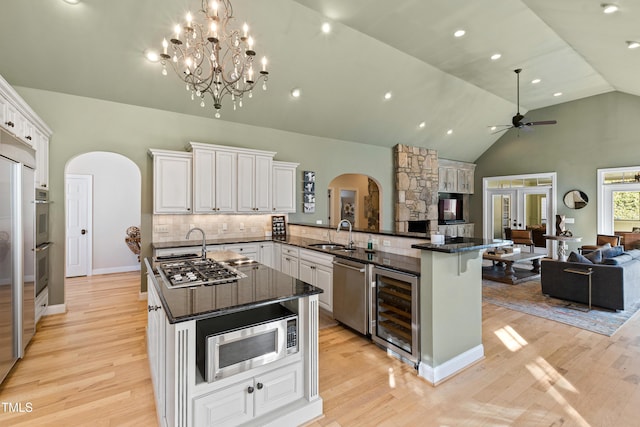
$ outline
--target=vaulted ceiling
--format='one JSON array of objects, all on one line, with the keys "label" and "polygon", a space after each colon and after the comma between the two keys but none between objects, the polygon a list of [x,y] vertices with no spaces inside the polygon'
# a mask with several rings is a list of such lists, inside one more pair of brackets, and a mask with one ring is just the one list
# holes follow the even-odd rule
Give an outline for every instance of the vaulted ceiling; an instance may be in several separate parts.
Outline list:
[{"label": "vaulted ceiling", "polygon": [[[213,118],[214,110],[192,101],[175,75],[161,76],[161,65],[144,60],[144,49],[160,48],[162,40],[186,13],[198,10],[201,0],[83,0],[75,6],[59,0],[3,0],[0,18],[0,74],[11,84],[206,117],[312,135],[388,147],[401,143],[437,149],[444,158],[473,161],[503,134],[490,131],[489,124],[508,124],[516,111],[516,83],[514,69],[522,68],[520,102],[521,113],[610,91],[619,91],[640,96],[640,49],[627,49],[627,40],[640,40],[640,1],[618,0],[619,12],[605,16],[599,0],[410,0],[391,2],[379,0],[233,0],[234,11],[240,25],[246,20],[251,26],[258,54],[268,56],[270,75],[267,93],[260,90],[237,111],[224,104],[221,119]],[[293,88],[301,88],[302,96],[295,100],[289,95]],[[329,35],[320,30],[324,21],[333,25]],[[534,132],[553,132],[554,126],[539,126]],[[462,38],[452,36],[458,28],[467,31]],[[537,117],[534,110],[529,118],[541,120],[553,117]],[[496,52],[502,55],[497,61],[489,58]],[[387,91],[393,94],[388,101],[383,96]]]}]

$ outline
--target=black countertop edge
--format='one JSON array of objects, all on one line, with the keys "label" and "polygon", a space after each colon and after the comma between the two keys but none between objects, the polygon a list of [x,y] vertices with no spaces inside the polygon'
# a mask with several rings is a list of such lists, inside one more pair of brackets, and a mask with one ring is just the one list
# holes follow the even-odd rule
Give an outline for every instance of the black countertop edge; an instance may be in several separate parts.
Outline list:
[{"label": "black countertop edge", "polygon": [[456,253],[472,251],[510,245],[514,243],[510,240],[471,238],[461,238],[446,238],[444,244],[434,244],[430,243],[416,244],[412,245],[412,248],[429,251],[448,253]]},{"label": "black countertop edge", "polygon": [[[416,275],[420,275],[420,258],[381,251],[376,251],[369,253],[362,248],[358,248],[356,251],[350,252],[322,249],[315,247],[309,247],[313,244],[323,243],[323,241],[299,236],[288,236],[284,238],[276,237],[254,237],[207,240],[207,244],[213,245],[218,244],[232,244],[266,242],[276,242],[290,245],[305,249],[324,253],[338,257],[377,265],[388,268],[394,269]],[[161,249],[192,246],[201,246],[199,245],[192,245],[190,241],[172,242],[152,243],[153,249]]]}]

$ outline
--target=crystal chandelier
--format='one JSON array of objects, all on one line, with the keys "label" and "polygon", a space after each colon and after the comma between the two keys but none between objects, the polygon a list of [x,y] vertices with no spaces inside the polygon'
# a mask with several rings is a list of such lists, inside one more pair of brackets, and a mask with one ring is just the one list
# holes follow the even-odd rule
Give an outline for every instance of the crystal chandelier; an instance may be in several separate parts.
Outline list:
[{"label": "crystal chandelier", "polygon": [[256,55],[253,38],[249,34],[249,27],[245,22],[241,29],[232,27],[234,19],[232,6],[229,0],[202,0],[202,7],[195,18],[188,12],[184,24],[175,26],[174,33],[169,39],[163,39],[160,57],[163,75],[167,75],[167,63],[171,64],[177,76],[184,81],[187,91],[191,92],[192,100],[200,99],[200,106],[204,108],[206,93],[211,96],[216,110],[215,117],[220,118],[223,97],[230,95],[234,110],[242,105],[244,93],[251,99],[253,88],[259,80],[263,80],[262,90],[267,90],[266,82],[269,74],[266,69],[267,60],[263,56],[260,71],[255,71],[253,62]]}]

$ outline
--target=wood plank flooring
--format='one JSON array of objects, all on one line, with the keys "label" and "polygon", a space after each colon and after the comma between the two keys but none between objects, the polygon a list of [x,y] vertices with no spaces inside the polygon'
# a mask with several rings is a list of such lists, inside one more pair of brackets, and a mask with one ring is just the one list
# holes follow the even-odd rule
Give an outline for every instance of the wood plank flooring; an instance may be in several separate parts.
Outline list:
[{"label": "wood plank flooring", "polygon": [[[328,327],[320,331],[320,393],[324,400],[325,416],[307,425],[314,427],[363,426],[573,426],[630,427],[640,425],[640,316],[636,316],[611,338],[506,309],[486,304],[483,308],[483,340],[486,358],[435,388],[417,377],[413,368],[394,359],[369,341],[339,326]],[[44,317],[26,354],[0,388],[0,402],[31,402],[32,412],[14,413],[0,406],[0,426],[23,426],[138,426],[157,425],[145,345],[146,302],[138,300],[139,273],[128,273],[67,280],[67,314]]]}]

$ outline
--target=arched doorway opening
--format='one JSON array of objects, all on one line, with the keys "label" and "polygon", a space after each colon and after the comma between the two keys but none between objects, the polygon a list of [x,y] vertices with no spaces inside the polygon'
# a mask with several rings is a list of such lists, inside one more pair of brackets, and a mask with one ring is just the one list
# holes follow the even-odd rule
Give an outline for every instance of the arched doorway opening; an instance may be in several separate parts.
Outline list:
[{"label": "arched doorway opening", "polygon": [[349,219],[355,228],[363,230],[379,231],[380,227],[381,205],[380,185],[375,179],[363,174],[353,174],[349,173],[340,175],[336,177],[329,183],[328,190],[328,223],[335,227],[341,219]]},{"label": "arched doorway opening", "polygon": [[68,161],[65,168],[65,277],[87,276],[140,270],[139,258],[128,247],[125,240],[127,228],[133,226],[140,227],[141,215],[141,174],[137,165],[125,156],[110,152],[90,152],[76,156]]}]

